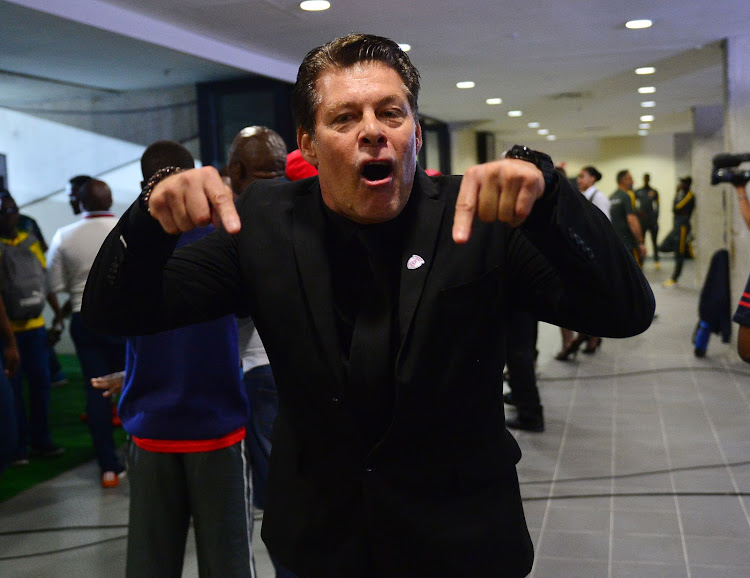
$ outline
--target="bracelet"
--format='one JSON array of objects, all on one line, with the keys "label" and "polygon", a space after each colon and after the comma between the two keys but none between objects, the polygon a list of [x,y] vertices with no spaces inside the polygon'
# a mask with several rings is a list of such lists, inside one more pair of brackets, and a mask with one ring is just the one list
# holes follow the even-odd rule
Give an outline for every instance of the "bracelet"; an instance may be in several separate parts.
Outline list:
[{"label": "bracelet", "polygon": [[182,172],[186,169],[174,166],[168,166],[158,170],[149,178],[141,192],[138,199],[138,202],[142,209],[150,213],[149,203],[150,197],[156,185],[169,176],[175,174]]}]

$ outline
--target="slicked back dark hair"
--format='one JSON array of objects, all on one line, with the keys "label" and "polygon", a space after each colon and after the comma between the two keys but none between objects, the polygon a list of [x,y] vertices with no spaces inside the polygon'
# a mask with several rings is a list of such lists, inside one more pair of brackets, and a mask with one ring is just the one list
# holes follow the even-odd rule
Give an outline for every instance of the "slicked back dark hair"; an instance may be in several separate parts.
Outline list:
[{"label": "slicked back dark hair", "polygon": [[314,137],[316,111],[320,101],[320,96],[316,91],[316,84],[319,77],[328,70],[347,68],[361,62],[382,62],[395,70],[403,80],[407,98],[416,120],[418,112],[418,95],[420,87],[419,71],[414,67],[406,53],[394,41],[381,36],[362,34],[351,34],[344,37],[337,38],[324,45],[311,50],[304,58],[299,68],[297,78],[292,95],[293,112],[296,124]]},{"label": "slicked back dark hair", "polygon": [[157,141],[148,146],[141,158],[141,166],[144,183],[159,170],[169,166],[173,166],[185,169],[191,169],[195,166],[193,157],[186,147],[176,141],[164,140],[162,141]]},{"label": "slicked back dark hair", "polygon": [[585,167],[581,170],[585,171],[595,179],[594,183],[595,182],[599,181],[602,177],[601,173],[593,166],[590,165]]}]

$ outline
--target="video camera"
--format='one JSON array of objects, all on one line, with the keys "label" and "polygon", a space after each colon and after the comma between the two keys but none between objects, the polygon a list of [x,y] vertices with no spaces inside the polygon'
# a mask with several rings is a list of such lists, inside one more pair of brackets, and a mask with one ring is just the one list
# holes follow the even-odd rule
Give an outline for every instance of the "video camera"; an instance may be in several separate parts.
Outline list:
[{"label": "video camera", "polygon": [[716,185],[720,183],[729,183],[739,186],[747,184],[750,180],[750,170],[739,170],[737,166],[742,163],[750,161],[750,153],[736,154],[730,154],[722,153],[713,157],[713,168],[711,176],[711,184]]}]

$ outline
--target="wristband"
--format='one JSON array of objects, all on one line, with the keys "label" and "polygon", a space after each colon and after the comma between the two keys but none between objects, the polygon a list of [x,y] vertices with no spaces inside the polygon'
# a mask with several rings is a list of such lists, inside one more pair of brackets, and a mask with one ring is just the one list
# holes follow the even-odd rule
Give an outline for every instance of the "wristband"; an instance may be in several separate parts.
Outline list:
[{"label": "wristband", "polygon": [[182,172],[186,169],[174,166],[168,166],[158,170],[148,179],[139,196],[138,201],[139,204],[142,209],[150,213],[149,203],[150,197],[156,185],[169,176],[175,174]]},{"label": "wristband", "polygon": [[520,159],[534,164],[542,173],[545,185],[545,194],[554,189],[558,184],[559,178],[559,174],[555,168],[552,160],[550,156],[544,153],[530,149],[528,147],[520,145],[515,145],[505,153],[505,158]]}]

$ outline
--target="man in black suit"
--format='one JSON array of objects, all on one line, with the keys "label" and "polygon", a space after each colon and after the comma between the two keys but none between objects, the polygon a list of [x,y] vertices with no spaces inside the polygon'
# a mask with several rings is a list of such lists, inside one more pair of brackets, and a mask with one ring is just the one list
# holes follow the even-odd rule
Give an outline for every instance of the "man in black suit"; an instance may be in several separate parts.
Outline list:
[{"label": "man in black suit", "polygon": [[[470,576],[474,578],[527,575],[533,562],[533,549],[524,518],[515,466],[521,452],[506,428],[497,389],[502,378],[506,317],[511,308],[526,308],[540,319],[597,336],[626,337],[646,330],[655,306],[649,286],[605,217],[556,173],[549,156],[514,146],[506,159],[470,168],[464,177],[428,177],[415,161],[423,140],[417,117],[418,73],[396,43],[377,36],[351,35],[310,51],[300,67],[293,99],[301,155],[319,170],[319,176],[296,182],[256,181],[234,206],[230,190],[211,166],[149,182],[139,203],[130,208],[102,248],[87,286],[83,311],[95,329],[125,334],[156,331],[233,312],[251,314],[265,345],[277,382],[281,408],[275,427],[263,536],[270,551],[301,578]],[[220,221],[224,229],[173,254],[174,235],[213,220]]]}]

